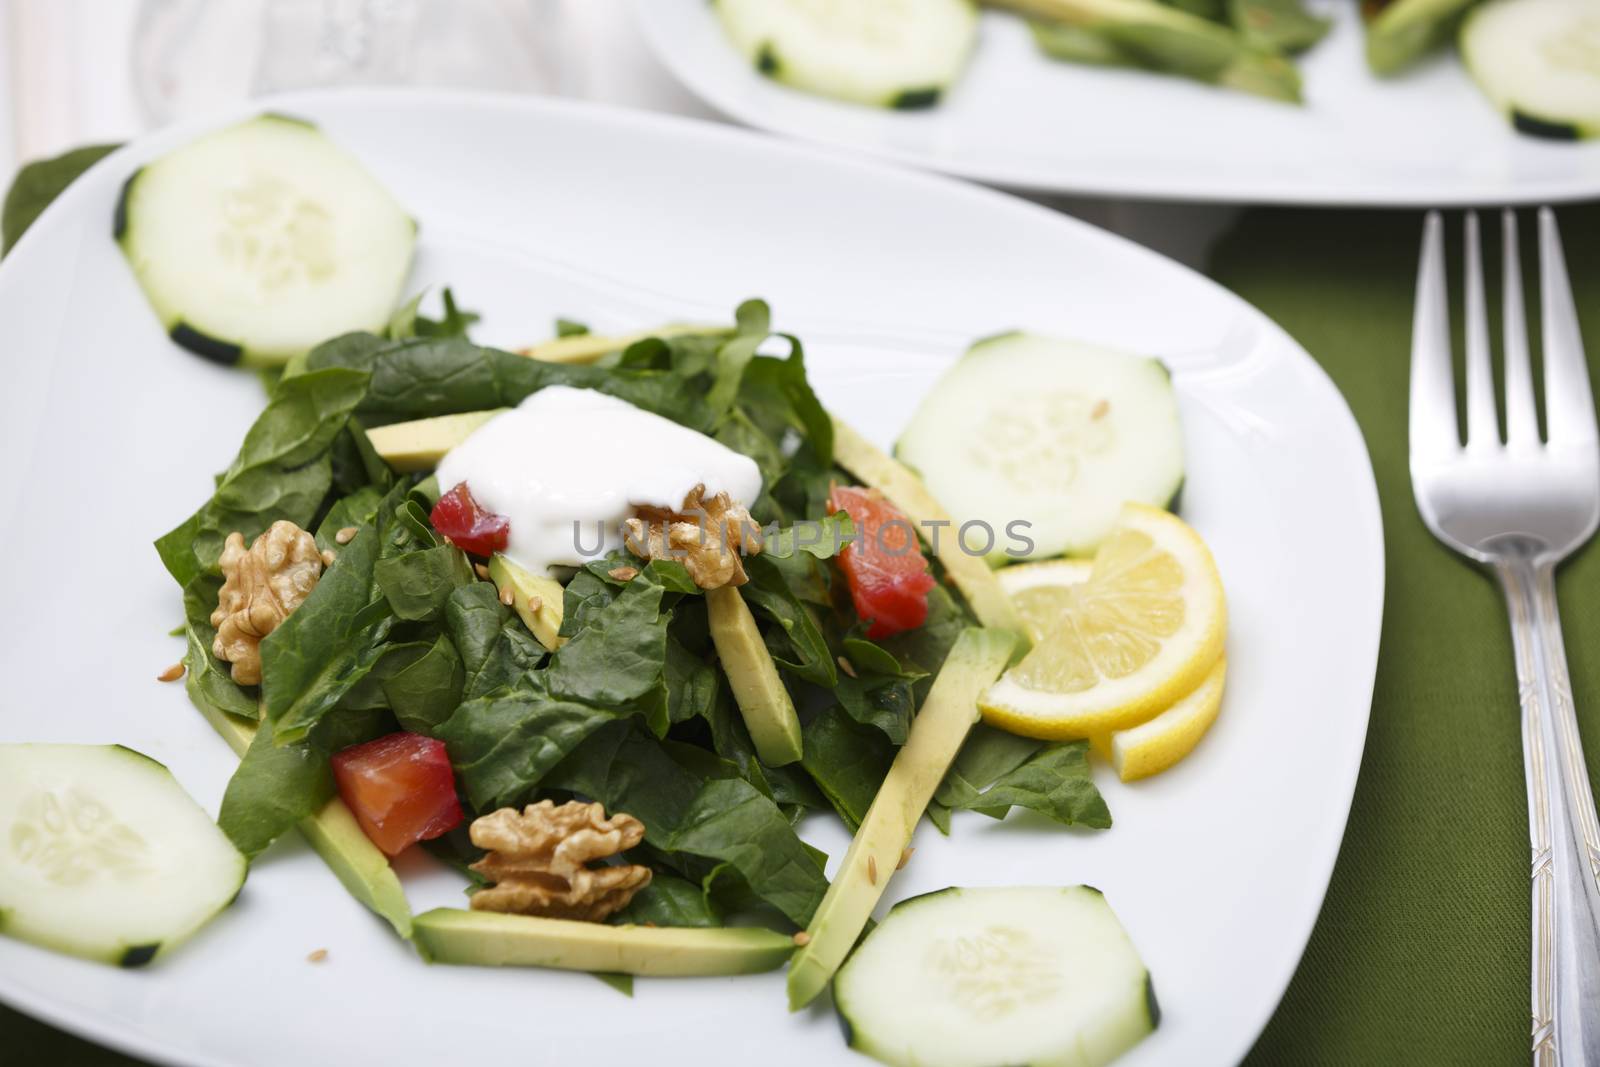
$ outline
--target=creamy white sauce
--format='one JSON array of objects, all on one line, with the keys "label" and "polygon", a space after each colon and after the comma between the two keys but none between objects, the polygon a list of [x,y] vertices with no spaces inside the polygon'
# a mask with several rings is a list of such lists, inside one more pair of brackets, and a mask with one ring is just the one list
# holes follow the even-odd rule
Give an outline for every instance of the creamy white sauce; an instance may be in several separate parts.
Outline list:
[{"label": "creamy white sauce", "polygon": [[605,393],[553,385],[531,395],[517,407],[490,420],[444,456],[437,468],[439,487],[446,492],[465,481],[477,504],[510,520],[507,558],[533,573],[542,575],[552,566],[576,566],[621,546],[621,522],[641,507],[680,510],[688,493],[703,483],[707,497],[725,491],[734,502],[749,507],[761,491],[761,475],[754,461],[706,436]]}]

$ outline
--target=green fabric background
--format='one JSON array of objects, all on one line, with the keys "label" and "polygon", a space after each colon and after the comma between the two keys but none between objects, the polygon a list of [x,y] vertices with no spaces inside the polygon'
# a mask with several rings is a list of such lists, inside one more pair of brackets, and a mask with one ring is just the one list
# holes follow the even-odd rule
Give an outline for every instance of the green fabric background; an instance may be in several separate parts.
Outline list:
[{"label": "green fabric background", "polygon": [[[1421,225],[1420,214],[1266,211],[1250,213],[1216,251],[1213,274],[1291,332],[1328,370],[1354,410],[1368,444],[1379,486],[1386,533],[1387,585],[1382,642],[1366,749],[1345,839],[1326,901],[1300,969],[1248,1062],[1253,1065],[1380,1064],[1525,1065],[1529,1058],[1529,850],[1516,692],[1507,623],[1496,586],[1434,540],[1419,519],[1409,485],[1406,432],[1410,321]],[[1562,570],[1559,584],[1573,684],[1592,778],[1600,760],[1600,558],[1590,547]],[[1600,258],[1594,207],[1560,212],[1595,380],[1600,378]],[[1460,218],[1451,216],[1452,252],[1459,252]],[[1532,215],[1524,213],[1524,244],[1531,250]],[[1488,258],[1498,265],[1499,244],[1488,245]],[[1498,293],[1498,270],[1490,273],[1490,292]],[[1525,278],[1538,277],[1525,259]]]},{"label": "green fabric background", "polygon": [[[1278,1011],[1246,1062],[1253,1067],[1276,1065],[1510,1065],[1528,1062],[1529,861],[1516,692],[1505,617],[1496,587],[1430,538],[1419,520],[1410,495],[1405,438],[1411,304],[1421,219],[1417,213],[1260,210],[1247,213],[1215,251],[1213,274],[1291,332],[1328,370],[1354,410],[1370,448],[1384,510],[1388,576],[1383,638],[1367,745],[1350,821],[1328,896],[1302,963]],[[1600,556],[1589,550],[1562,571],[1560,587],[1573,685],[1592,772],[1600,767],[1600,607]],[[98,1067],[132,1062],[0,1007],[0,1062]],[[1600,381],[1600,206],[1561,211],[1594,376]]]}]

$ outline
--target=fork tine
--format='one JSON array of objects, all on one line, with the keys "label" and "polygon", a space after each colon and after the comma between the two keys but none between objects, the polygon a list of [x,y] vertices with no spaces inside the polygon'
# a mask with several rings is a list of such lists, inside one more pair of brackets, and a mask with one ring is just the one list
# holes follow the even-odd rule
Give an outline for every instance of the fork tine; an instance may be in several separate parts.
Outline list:
[{"label": "fork tine", "polygon": [[1443,223],[1437,211],[1428,213],[1425,221],[1414,314],[1409,411],[1410,452],[1413,459],[1443,457],[1456,451],[1459,447],[1450,352],[1448,311],[1443,253]]},{"label": "fork tine", "polygon": [[1539,447],[1539,438],[1530,365],[1520,264],[1520,244],[1516,211],[1507,208],[1502,214],[1503,272],[1503,314],[1507,425],[1507,445],[1514,450]]},{"label": "fork tine", "polygon": [[1542,311],[1546,404],[1550,443],[1555,444],[1594,444],[1597,438],[1595,412],[1580,332],[1555,216],[1549,208],[1541,208],[1539,214]]},{"label": "fork tine", "polygon": [[1476,211],[1468,211],[1465,222],[1465,325],[1467,416],[1467,447],[1469,451],[1493,450],[1500,444],[1490,351],[1487,313],[1484,288],[1479,221]]}]

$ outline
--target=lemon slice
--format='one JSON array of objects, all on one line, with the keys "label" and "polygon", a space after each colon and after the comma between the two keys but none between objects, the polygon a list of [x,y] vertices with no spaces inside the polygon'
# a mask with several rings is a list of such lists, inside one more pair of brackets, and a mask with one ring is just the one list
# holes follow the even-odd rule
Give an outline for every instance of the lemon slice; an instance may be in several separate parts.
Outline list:
[{"label": "lemon slice", "polygon": [[1094,749],[1113,766],[1122,781],[1132,781],[1158,773],[1172,766],[1190,753],[1215,720],[1220,709],[1224,690],[1227,664],[1224,655],[1194,691],[1150,720],[1122,731],[1098,735],[1090,740]]},{"label": "lemon slice", "polygon": [[990,688],[979,702],[987,722],[1022,735],[1053,739],[1081,738],[1122,730],[1148,720],[1197,688],[1221,656],[1226,628],[1226,604],[1220,577],[1206,544],[1188,524],[1160,508],[1132,503],[1125,505],[1116,528],[1103,543],[1087,578],[1077,583],[1050,579],[1045,567],[1065,568],[1072,560],[1029,567],[1026,574],[1006,578],[1017,609],[1038,639],[1029,654]]},{"label": "lemon slice", "polygon": [[1092,572],[1093,559],[1066,558],[1004,567],[997,574],[1002,589],[1009,598],[1031,641],[1035,644],[1044,639],[1068,614],[1071,595],[1068,589],[1087,580]]}]

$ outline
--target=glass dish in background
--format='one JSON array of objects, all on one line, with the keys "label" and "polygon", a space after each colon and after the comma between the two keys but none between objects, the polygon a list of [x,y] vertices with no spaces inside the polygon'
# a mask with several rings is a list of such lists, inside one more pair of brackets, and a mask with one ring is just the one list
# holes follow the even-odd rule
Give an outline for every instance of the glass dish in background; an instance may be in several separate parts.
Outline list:
[{"label": "glass dish in background", "polygon": [[571,92],[563,82],[564,20],[561,0],[228,0],[143,0],[132,43],[132,80],[145,119],[154,127],[237,99],[296,89],[366,85],[421,85],[462,87],[511,92]]}]

